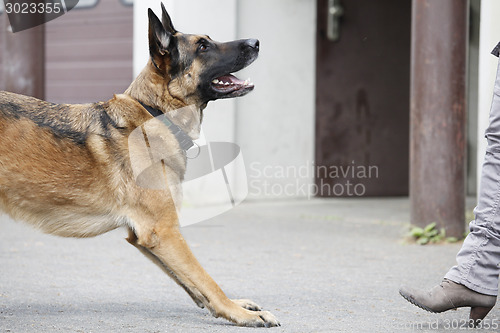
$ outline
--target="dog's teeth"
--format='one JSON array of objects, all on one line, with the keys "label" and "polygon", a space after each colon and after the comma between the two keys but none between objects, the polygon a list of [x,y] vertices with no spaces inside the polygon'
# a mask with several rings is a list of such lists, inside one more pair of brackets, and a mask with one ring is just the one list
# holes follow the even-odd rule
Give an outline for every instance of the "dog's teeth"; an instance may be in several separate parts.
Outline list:
[{"label": "dog's teeth", "polygon": [[224,85],[230,85],[230,83],[229,82],[225,82]]},{"label": "dog's teeth", "polygon": [[219,80],[218,79],[214,79],[212,82],[212,83],[217,84],[219,83]]}]

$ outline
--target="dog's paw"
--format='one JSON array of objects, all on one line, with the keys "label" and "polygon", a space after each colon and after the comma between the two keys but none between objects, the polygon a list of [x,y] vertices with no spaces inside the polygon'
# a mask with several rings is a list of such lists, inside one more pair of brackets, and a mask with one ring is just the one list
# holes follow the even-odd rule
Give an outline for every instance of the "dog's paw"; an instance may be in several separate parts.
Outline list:
[{"label": "dog's paw", "polygon": [[259,305],[248,299],[232,299],[233,302],[243,308],[248,310],[255,311],[261,311],[262,309]]},{"label": "dog's paw", "polygon": [[237,322],[238,326],[255,327],[265,327],[267,328],[272,327],[281,326],[279,322],[273,314],[267,311],[249,311],[250,315],[244,320]]}]

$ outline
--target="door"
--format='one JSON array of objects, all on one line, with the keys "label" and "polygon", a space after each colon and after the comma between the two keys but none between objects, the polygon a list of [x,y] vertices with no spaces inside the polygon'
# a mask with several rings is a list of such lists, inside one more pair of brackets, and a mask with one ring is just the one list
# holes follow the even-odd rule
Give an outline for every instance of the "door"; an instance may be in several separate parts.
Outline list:
[{"label": "door", "polygon": [[[387,196],[408,194],[409,172],[409,107],[411,8],[411,0],[317,0],[317,13],[316,124],[315,179],[319,196]],[[341,2],[342,14],[339,20],[339,39],[335,41],[328,39],[328,5]]]}]

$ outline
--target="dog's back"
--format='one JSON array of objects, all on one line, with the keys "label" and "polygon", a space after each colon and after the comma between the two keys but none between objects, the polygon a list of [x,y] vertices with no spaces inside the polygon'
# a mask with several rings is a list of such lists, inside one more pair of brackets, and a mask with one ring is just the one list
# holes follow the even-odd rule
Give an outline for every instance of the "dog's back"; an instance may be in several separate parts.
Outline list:
[{"label": "dog's back", "polygon": [[90,134],[107,135],[107,127],[109,124],[116,125],[106,112],[107,103],[99,103],[74,105],[66,104],[54,104],[31,97],[8,92],[0,91],[0,117],[3,124],[8,124],[15,120],[29,120],[39,127],[46,130],[59,139],[68,139],[78,144],[85,144],[86,139]]}]

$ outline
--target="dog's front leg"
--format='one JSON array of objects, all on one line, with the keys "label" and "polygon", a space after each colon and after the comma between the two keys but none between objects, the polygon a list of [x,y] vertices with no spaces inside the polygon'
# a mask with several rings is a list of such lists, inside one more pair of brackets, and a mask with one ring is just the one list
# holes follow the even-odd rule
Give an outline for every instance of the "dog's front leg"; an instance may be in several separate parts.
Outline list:
[{"label": "dog's front leg", "polygon": [[[129,236],[127,239],[128,242],[133,245],[142,253],[174,280],[177,284],[183,288],[193,300],[200,308],[204,308],[204,304],[202,300],[195,296],[188,287],[182,284],[182,283],[169,267],[168,267],[157,257],[148,249],[138,244],[138,239],[133,230],[129,229]],[[256,311],[260,311],[262,310],[260,306],[252,301],[247,299],[232,299],[233,302],[242,307],[249,310]]]},{"label": "dog's front leg", "polygon": [[147,248],[138,244],[138,239],[133,230],[129,229],[129,235],[127,241],[138,249],[138,250],[155,264],[174,280],[177,284],[183,288],[193,300],[197,306],[204,309],[204,304],[202,300],[192,293],[190,289],[186,286],[182,284],[178,277],[174,274],[172,270],[168,267],[157,257]]},{"label": "dog's front leg", "polygon": [[[143,227],[151,224],[147,223],[143,224],[139,223],[134,230],[137,239],[131,243],[137,247],[144,249],[158,259],[165,270],[171,276],[185,289],[196,302],[200,302],[216,317],[223,317],[241,326],[264,327],[278,326],[280,324],[271,313],[266,311],[252,311],[242,307],[244,302],[234,302],[227,298],[221,289],[202,267],[192,253],[180,232],[176,221],[166,221],[162,223],[157,223],[152,227]],[[249,300],[246,307],[251,308],[248,304],[256,305]]]}]

